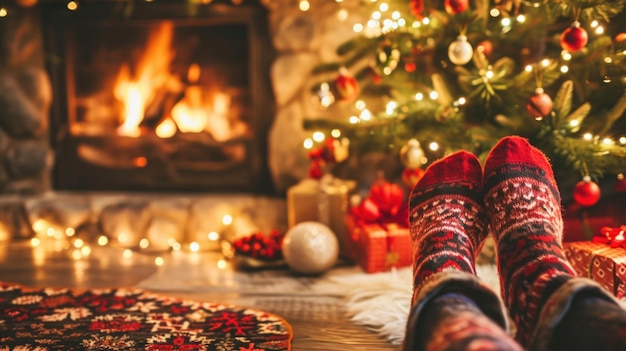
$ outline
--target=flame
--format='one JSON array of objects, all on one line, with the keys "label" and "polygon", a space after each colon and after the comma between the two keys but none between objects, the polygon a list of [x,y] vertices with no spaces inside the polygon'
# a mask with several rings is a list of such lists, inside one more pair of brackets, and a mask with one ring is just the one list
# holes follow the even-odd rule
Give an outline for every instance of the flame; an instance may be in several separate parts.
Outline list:
[{"label": "flame", "polygon": [[[185,93],[163,117],[165,117],[155,129],[155,134],[161,138],[171,138],[179,131],[185,133],[195,133],[208,132],[217,141],[225,141],[237,134],[245,133],[245,127],[232,128],[229,115],[231,110],[231,96],[223,92],[201,86],[199,82],[202,72],[199,63],[192,63],[187,70],[186,85],[179,76],[170,73],[170,68],[174,55],[172,45],[174,34],[174,26],[172,21],[163,21],[153,28],[148,38],[145,49],[135,67],[125,64],[120,68],[114,87],[114,95],[122,104],[121,118],[117,133],[124,136],[137,137],[141,135],[141,124],[145,117],[146,110],[161,103],[159,96],[163,96],[164,92]],[[178,88],[172,90],[172,83]],[[207,81],[206,76],[203,82]]]},{"label": "flame", "polygon": [[177,129],[176,125],[174,121],[168,118],[163,121],[156,127],[155,132],[158,137],[163,138],[170,138],[174,136],[177,130]]},{"label": "flame", "polygon": [[173,35],[173,23],[169,21],[163,21],[150,33],[145,50],[135,69],[137,76],[131,77],[129,65],[123,65],[119,71],[114,91],[115,97],[122,102],[123,106],[122,120],[117,132],[121,135],[136,137],[140,135],[139,125],[143,120],[146,106],[154,97],[156,89],[161,88],[171,76],[169,72],[169,67],[173,57],[171,46]]}]

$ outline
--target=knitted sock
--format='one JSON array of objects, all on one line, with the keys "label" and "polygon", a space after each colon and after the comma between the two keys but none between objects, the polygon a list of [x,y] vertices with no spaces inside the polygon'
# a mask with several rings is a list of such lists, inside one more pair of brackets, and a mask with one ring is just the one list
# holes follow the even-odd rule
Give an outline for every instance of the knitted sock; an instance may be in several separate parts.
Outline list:
[{"label": "knitted sock", "polygon": [[525,139],[518,137],[505,137],[492,149],[485,162],[485,195],[484,200],[491,227],[497,246],[497,262],[504,301],[517,328],[517,339],[522,345],[526,346],[538,321],[539,314],[547,298],[564,283],[575,275],[563,252],[561,244],[563,225],[560,203],[560,197],[550,164],[543,153],[529,144]]},{"label": "knitted sock", "polygon": [[575,298],[570,309],[554,330],[554,334],[550,344],[550,350],[557,351],[584,351],[588,350],[601,351],[626,351],[626,311],[618,305],[603,298],[592,297]]},{"label": "knitted sock", "polygon": [[418,338],[420,342],[416,350],[431,350],[462,351],[473,350],[488,351],[492,350],[505,351],[522,351],[521,346],[514,342],[505,331],[492,320],[485,316],[476,304],[470,299],[463,295],[455,293],[448,293],[437,297],[428,303],[423,310],[423,316],[418,324],[419,333]]},{"label": "knitted sock", "polygon": [[418,183],[414,186],[410,198],[410,231],[413,245],[414,269],[414,287],[417,291],[420,284],[426,281],[433,274],[447,270],[456,270],[475,274],[475,258],[481,247],[486,235],[482,201],[482,170],[479,162],[473,154],[465,151],[459,151],[430,165]]}]

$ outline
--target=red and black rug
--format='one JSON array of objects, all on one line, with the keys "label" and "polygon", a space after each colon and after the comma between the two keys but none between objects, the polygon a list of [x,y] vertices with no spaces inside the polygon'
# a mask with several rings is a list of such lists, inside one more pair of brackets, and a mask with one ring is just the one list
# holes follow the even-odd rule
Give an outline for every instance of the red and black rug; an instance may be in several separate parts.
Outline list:
[{"label": "red and black rug", "polygon": [[255,309],[217,303],[189,301],[167,297],[140,290],[112,289],[78,291],[67,289],[32,289],[12,284],[0,283],[0,350],[44,351],[49,350],[180,350],[252,351],[290,350],[293,333],[289,324],[279,316]]}]

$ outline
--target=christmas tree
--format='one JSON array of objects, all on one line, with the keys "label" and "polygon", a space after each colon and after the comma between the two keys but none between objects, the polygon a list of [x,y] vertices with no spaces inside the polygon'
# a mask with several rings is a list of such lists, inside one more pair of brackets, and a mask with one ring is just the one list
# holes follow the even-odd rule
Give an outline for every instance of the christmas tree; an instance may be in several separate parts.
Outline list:
[{"label": "christmas tree", "polygon": [[523,135],[548,155],[552,162],[558,179],[563,186],[572,186],[583,179],[592,179],[588,186],[574,191],[595,190],[596,182],[607,180],[624,183],[623,174],[626,170],[626,52],[625,1],[581,0],[548,1],[544,0],[451,0],[439,1],[417,0],[363,1],[371,13],[370,20],[354,29],[360,34],[338,48],[339,61],[325,63],[317,67],[315,73],[324,78],[311,89],[324,107],[339,104],[349,105],[352,112],[334,119],[310,117],[305,122],[305,128],[312,129],[337,130],[350,140],[351,155],[383,150],[399,157],[408,171],[422,169],[430,162],[450,152],[465,149],[483,157],[500,138],[507,135]]}]

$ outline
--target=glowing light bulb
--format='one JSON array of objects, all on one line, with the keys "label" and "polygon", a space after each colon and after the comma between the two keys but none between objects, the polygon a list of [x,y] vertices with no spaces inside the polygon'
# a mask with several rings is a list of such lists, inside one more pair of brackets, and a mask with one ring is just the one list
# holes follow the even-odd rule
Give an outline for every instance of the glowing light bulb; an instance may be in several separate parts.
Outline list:
[{"label": "glowing light bulb", "polygon": [[76,239],[73,244],[74,247],[79,248],[83,247],[84,245],[84,241],[81,239]]},{"label": "glowing light bulb", "polygon": [[299,9],[304,12],[309,11],[311,6],[309,2],[310,1],[305,0],[301,0],[299,3]]},{"label": "glowing light bulb", "polygon": [[88,246],[83,246],[80,250],[82,255],[84,256],[88,256],[90,255],[92,251],[90,247]]},{"label": "glowing light bulb", "polygon": [[437,151],[439,148],[439,144],[436,142],[431,142],[429,145],[429,149],[432,151]]},{"label": "glowing light bulb", "polygon": [[148,239],[146,238],[142,238],[139,243],[140,248],[145,249],[149,247],[150,243]]},{"label": "glowing light bulb", "polygon": [[208,236],[208,239],[212,241],[216,241],[218,240],[220,236],[218,232],[212,231],[213,232],[209,232],[207,236]]},{"label": "glowing light bulb", "polygon": [[324,133],[320,131],[313,132],[312,139],[317,142],[321,142],[325,140],[325,135]]},{"label": "glowing light bulb", "polygon": [[73,1],[69,1],[66,6],[69,10],[73,11],[77,9],[78,7],[78,2],[71,0]]},{"label": "glowing light bulb", "polygon": [[371,119],[371,112],[369,110],[365,109],[360,113],[360,118],[361,120],[365,120],[367,121]]},{"label": "glowing light bulb", "polygon": [[393,113],[397,107],[397,103],[394,101],[390,101],[386,106],[386,113],[390,115],[393,114]]},{"label": "glowing light bulb", "polygon": [[200,245],[196,242],[191,242],[189,245],[189,247],[190,251],[194,252],[198,252],[200,248]]},{"label": "glowing light bulb", "polygon": [[6,8],[2,7],[0,7],[0,17],[6,17],[8,14],[8,12]]},{"label": "glowing light bulb", "polygon": [[231,225],[233,222],[233,217],[229,214],[225,214],[222,218],[222,224],[227,225]]},{"label": "glowing light bulb", "polygon": [[313,147],[314,143],[312,139],[310,138],[306,138],[303,142],[303,147],[306,149],[311,149]]},{"label": "glowing light bulb", "polygon": [[98,237],[97,241],[98,245],[103,246],[107,245],[109,241],[107,237],[103,235],[102,235]]}]

